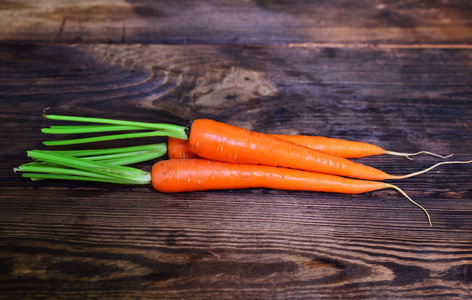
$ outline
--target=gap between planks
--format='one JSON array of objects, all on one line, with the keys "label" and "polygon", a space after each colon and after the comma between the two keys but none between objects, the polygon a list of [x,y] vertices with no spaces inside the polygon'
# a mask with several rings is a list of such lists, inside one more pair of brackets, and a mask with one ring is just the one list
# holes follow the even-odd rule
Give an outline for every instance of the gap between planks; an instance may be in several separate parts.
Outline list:
[{"label": "gap between planks", "polygon": [[286,45],[289,47],[312,48],[367,48],[394,49],[472,49],[472,44],[395,44],[373,43],[290,43]]},{"label": "gap between planks", "polygon": [[472,49],[472,44],[398,44],[376,43],[328,43],[318,42],[298,43],[276,44],[216,44],[194,43],[140,43],[132,42],[128,43],[124,42],[124,31],[120,42],[115,42],[111,41],[105,42],[60,42],[57,37],[56,40],[51,42],[49,41],[0,41],[0,45],[27,44],[63,46],[78,45],[100,45],[104,44],[111,45],[121,45],[136,46],[147,45],[170,46],[185,46],[208,47],[214,46],[217,47],[258,47],[262,48],[267,47],[271,47],[306,48],[356,48],[389,49]]}]

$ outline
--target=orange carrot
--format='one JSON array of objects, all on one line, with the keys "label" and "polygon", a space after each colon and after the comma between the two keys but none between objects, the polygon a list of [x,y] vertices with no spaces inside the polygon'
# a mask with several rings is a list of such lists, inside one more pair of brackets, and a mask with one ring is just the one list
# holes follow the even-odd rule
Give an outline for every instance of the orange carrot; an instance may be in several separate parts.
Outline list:
[{"label": "orange carrot", "polygon": [[199,156],[189,151],[188,146],[188,142],[189,141],[170,137],[169,136],[167,144],[168,154],[169,159],[183,159],[196,158]]},{"label": "orange carrot", "polygon": [[102,162],[75,157],[53,151],[31,150],[26,153],[35,161],[13,168],[15,172],[22,172],[22,176],[37,180],[51,179],[105,182],[130,185],[151,183],[156,190],[168,193],[198,191],[221,189],[262,188],[323,192],[331,192],[351,194],[391,188],[396,190],[425,212],[431,225],[430,217],[426,210],[395,185],[374,181],[367,181],[292,169],[250,164],[239,164],[206,160],[207,159],[175,159],[162,161],[153,165],[151,172],[120,165],[112,165]]},{"label": "orange carrot", "polygon": [[152,131],[124,134],[120,134],[59,141],[44,141],[45,145],[66,145],[129,138],[157,136],[165,136],[183,139],[189,138],[189,150],[201,157],[214,160],[241,163],[259,164],[273,166],[278,166],[369,180],[401,179],[419,175],[443,164],[462,163],[468,163],[472,161],[452,161],[442,162],[424,170],[401,176],[391,175],[377,169],[353,162],[347,159],[327,154],[317,150],[291,142],[280,139],[271,135],[254,132],[238,127],[206,119],[198,119],[189,127],[166,124],[134,122],[107,119],[51,115],[47,115],[47,119],[105,124],[107,125],[79,126],[57,126],[42,130],[47,133],[56,134],[102,132],[125,130],[152,130]]},{"label": "orange carrot", "polygon": [[339,139],[329,138],[317,136],[291,135],[284,135],[276,134],[271,136],[302,145],[336,156],[347,158],[357,158],[374,155],[379,155],[384,153],[383,149],[377,146],[370,144]]},{"label": "orange carrot", "polygon": [[412,159],[409,157],[421,154],[426,154],[442,158],[447,158],[453,155],[443,156],[427,151],[421,151],[414,153],[405,153],[386,150],[378,146],[368,143],[331,138],[317,136],[295,135],[291,135],[273,134],[275,137],[309,147],[332,155],[347,158],[360,158],[370,156],[385,154],[399,156],[403,156]]},{"label": "orange carrot", "polygon": [[250,131],[246,129],[207,119],[198,119],[191,125],[189,137],[189,150],[201,157],[209,159],[230,162],[256,164],[284,167],[355,178],[371,180],[402,179],[418,175],[428,171],[442,164],[461,163],[468,163],[472,161],[462,162],[442,162],[424,170],[401,176],[391,175],[380,170],[339,157],[327,154],[311,148],[280,139],[270,135]]},{"label": "orange carrot", "polygon": [[[453,155],[443,156],[427,151],[421,151],[414,153],[405,153],[389,151],[375,145],[367,143],[317,136],[296,135],[268,134],[274,137],[308,147],[332,155],[347,158],[360,158],[370,156],[385,154],[408,157],[406,158],[412,159],[409,157],[421,154],[427,154],[445,159]],[[199,157],[188,149],[188,141],[169,137],[169,147],[175,150],[171,153],[169,150],[169,158],[194,158]]]},{"label": "orange carrot", "polygon": [[285,168],[250,164],[239,164],[214,161],[203,159],[173,159],[159,162],[153,165],[151,175],[153,187],[158,191],[168,193],[230,189],[259,188],[268,188],[272,189],[326,192],[353,194],[391,188],[395,189],[425,212],[431,225],[430,217],[427,211],[420,205],[414,201],[399,188],[394,185],[382,182],[352,179],[331,175]]}]

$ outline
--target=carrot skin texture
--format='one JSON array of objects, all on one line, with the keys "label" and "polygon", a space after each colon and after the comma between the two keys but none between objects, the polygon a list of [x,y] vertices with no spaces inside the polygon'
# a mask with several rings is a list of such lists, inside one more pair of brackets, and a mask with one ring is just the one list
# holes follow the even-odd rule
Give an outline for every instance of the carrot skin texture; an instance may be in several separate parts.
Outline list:
[{"label": "carrot skin texture", "polygon": [[[290,135],[276,134],[268,134],[271,136],[298,144],[335,156],[347,158],[360,158],[370,156],[385,154],[385,150],[375,145],[367,143],[330,138],[318,136]],[[169,158],[196,158],[199,156],[189,151],[188,146],[188,141],[170,137],[168,142],[169,152]]]},{"label": "carrot skin texture", "polygon": [[367,143],[330,138],[318,136],[292,135],[270,134],[273,136],[281,139],[312,148],[331,155],[347,158],[360,158],[368,156],[380,155],[385,153],[385,150],[375,145]]},{"label": "carrot skin texture", "polygon": [[151,178],[154,189],[161,192],[171,193],[216,190],[254,188],[264,188],[284,190],[289,190],[344,193],[349,194],[361,193],[388,188],[387,184],[376,181],[359,180],[331,175],[292,169],[252,164],[240,164],[202,159],[176,159],[161,161],[153,165]]},{"label": "carrot skin texture", "polygon": [[169,159],[185,159],[196,158],[199,156],[189,151],[188,146],[188,142],[189,141],[170,137],[169,136],[167,145],[168,151],[168,155]]},{"label": "carrot skin texture", "polygon": [[333,156],[311,148],[277,138],[273,136],[252,131],[242,128],[206,119],[198,119],[192,123],[189,139],[189,150],[199,156],[207,159],[238,163],[259,164],[263,165],[284,167],[361,179],[375,180],[391,179],[395,177],[380,170],[339,157]]}]

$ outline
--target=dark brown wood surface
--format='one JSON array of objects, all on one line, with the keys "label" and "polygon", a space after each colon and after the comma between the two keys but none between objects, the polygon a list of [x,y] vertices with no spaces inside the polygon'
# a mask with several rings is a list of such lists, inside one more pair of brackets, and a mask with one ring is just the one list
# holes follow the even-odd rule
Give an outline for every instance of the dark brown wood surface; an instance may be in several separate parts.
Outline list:
[{"label": "dark brown wood surface", "polygon": [[427,43],[468,44],[472,41],[470,12],[472,5],[469,1],[449,1],[445,0],[429,1],[383,1],[375,0],[363,3],[341,0],[332,1],[282,0],[250,0],[246,1],[228,0],[200,1],[182,0],[170,1],[130,0],[121,1],[101,0],[86,4],[75,1],[54,0],[41,2],[4,0],[0,5],[0,31],[3,41],[27,41],[48,42],[58,41],[71,42],[158,43],[251,44],[262,44],[266,45],[310,42],[371,43]]},{"label": "dark brown wood surface", "polygon": [[[45,108],[54,113],[185,125],[195,118],[210,118],[261,132],[320,135],[369,142],[393,150],[411,152],[422,150],[454,155],[450,160],[472,160],[472,8],[468,1],[370,1],[366,4],[348,1],[137,1],[97,1],[93,4],[76,1],[0,1],[0,155],[0,299],[183,299],[400,298],[469,299],[472,295],[472,184],[471,165],[446,165],[420,176],[395,182],[430,212],[434,226],[429,228],[424,213],[392,189],[357,195],[280,191],[256,189],[174,194],[160,194],[149,187],[53,181],[32,182],[13,172],[13,168],[27,161],[26,150],[47,148],[40,142],[56,138],[40,133],[40,129],[55,123],[41,117]],[[399,157],[380,156],[356,160],[398,175],[416,171],[442,160],[422,155],[412,161]],[[166,141],[161,138],[102,143],[93,146],[104,147]],[[135,166],[149,170],[151,162]]]}]

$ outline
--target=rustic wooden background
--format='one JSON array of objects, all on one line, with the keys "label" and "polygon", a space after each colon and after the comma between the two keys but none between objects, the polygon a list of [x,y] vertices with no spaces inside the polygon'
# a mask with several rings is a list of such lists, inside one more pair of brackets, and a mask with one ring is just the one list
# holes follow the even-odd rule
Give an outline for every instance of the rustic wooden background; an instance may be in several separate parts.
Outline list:
[{"label": "rustic wooden background", "polygon": [[[0,1],[0,152],[0,299],[144,299],[148,298],[175,299],[404,298],[468,299],[472,297],[472,178],[470,165],[447,165],[421,176],[397,182],[399,186],[430,211],[434,226],[429,228],[423,213],[393,190],[354,195],[279,191],[260,189],[174,194],[162,194],[145,187],[51,181],[33,183],[11,170],[27,160],[25,150],[46,148],[40,142],[50,138],[39,131],[52,123],[42,118],[42,110],[49,107],[51,113],[182,124],[202,116],[263,132],[314,134],[370,142],[392,150],[411,152],[424,149],[445,154],[454,153],[457,160],[472,160],[472,4],[469,0],[406,1],[258,1],[254,0],[174,1],[129,0],[123,1],[15,1]],[[394,174],[403,174],[427,167],[439,159],[423,156],[411,161],[403,158],[382,156],[358,160]],[[105,147],[143,143],[137,140],[96,145]],[[136,166],[148,170],[151,162]]]}]

